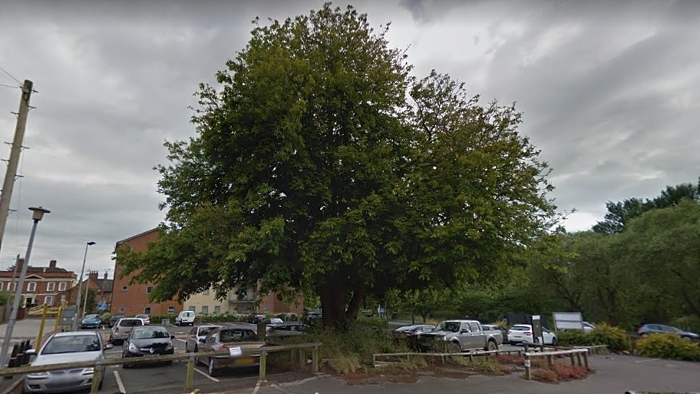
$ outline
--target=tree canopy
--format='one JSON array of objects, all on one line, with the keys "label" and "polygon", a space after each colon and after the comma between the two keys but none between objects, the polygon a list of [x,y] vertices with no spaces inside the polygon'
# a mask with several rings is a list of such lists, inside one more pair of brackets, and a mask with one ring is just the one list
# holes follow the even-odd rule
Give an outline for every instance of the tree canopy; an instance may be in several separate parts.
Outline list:
[{"label": "tree canopy", "polygon": [[516,130],[522,118],[513,106],[480,105],[478,96],[468,96],[464,85],[434,71],[422,80],[412,76],[405,51],[389,47],[386,37],[388,26],[374,32],[364,15],[349,7],[344,10],[325,4],[320,10],[263,26],[256,20],[248,45],[217,74],[218,86],[201,85],[197,94],[200,105],[192,119],[198,134],[186,141],[167,142],[169,165],[160,166],[159,192],[165,196],[166,221],[160,225],[160,238],[143,254],[119,248],[116,259],[136,281],[156,283],[151,295],[154,300],[182,299],[213,286],[221,297],[231,288],[244,290],[257,285],[263,294],[273,291],[287,297],[308,288],[320,296],[325,326],[342,327],[356,318],[365,297],[380,297],[392,290],[420,290],[477,281],[490,282],[501,280],[510,267],[522,262],[521,253],[544,233],[555,210],[548,198],[548,165],[538,159],[539,151]]}]

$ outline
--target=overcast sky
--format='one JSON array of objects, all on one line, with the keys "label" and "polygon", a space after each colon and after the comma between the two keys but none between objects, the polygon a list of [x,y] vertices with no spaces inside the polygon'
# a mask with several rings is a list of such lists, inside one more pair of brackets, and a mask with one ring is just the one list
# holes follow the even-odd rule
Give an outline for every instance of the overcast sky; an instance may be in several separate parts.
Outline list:
[{"label": "overcast sky", "polygon": [[[9,216],[0,254],[0,269],[11,266],[17,253],[24,256],[31,226],[30,206],[42,205],[52,211],[40,224],[29,264],[40,266],[55,258],[60,266],[79,272],[86,242],[95,241],[88,254],[87,268],[112,273],[115,242],[155,227],[165,216],[157,207],[162,198],[156,191],[157,174],[151,167],[165,161],[164,141],[193,136],[189,107],[199,82],[211,82],[216,71],[246,45],[253,17],[281,19],[320,8],[322,1],[218,1],[186,2],[156,1],[123,1],[59,2],[4,1],[0,5],[0,67],[19,80],[32,79],[38,92],[33,97],[23,151]],[[554,170],[551,180],[557,188],[553,195],[560,210],[578,209],[565,224],[570,231],[587,229],[604,215],[606,201],[635,197],[655,197],[664,186],[696,181],[700,173],[700,38],[700,2],[659,0],[637,1],[526,0],[518,1],[452,1],[385,0],[353,2],[377,26],[391,21],[390,45],[407,49],[417,76],[425,76],[432,68],[465,82],[472,93],[507,104],[513,102],[525,113],[521,131],[532,139]],[[11,142],[21,93],[12,77],[0,70],[0,138]],[[0,158],[9,159],[9,145],[1,144]]]}]

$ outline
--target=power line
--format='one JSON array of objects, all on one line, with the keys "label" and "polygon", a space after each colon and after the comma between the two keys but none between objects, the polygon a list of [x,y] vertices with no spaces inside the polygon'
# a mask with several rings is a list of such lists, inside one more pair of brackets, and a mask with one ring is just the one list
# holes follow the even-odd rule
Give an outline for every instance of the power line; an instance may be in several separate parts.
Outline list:
[{"label": "power line", "polygon": [[7,71],[4,68],[0,67],[0,71],[2,71],[4,73],[16,82],[17,82],[17,84],[21,86],[23,84],[20,81]]},{"label": "power line", "polygon": [[21,88],[20,86],[5,84],[1,84],[0,82],[0,87],[13,88]]}]

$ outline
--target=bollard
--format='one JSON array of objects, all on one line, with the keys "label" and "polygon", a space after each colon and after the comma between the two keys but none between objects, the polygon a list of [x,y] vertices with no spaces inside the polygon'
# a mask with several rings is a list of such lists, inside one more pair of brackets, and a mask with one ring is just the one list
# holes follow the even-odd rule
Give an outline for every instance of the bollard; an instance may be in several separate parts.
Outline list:
[{"label": "bollard", "polygon": [[186,392],[190,392],[193,390],[194,382],[195,360],[194,353],[191,353],[188,359],[186,376],[185,389]]},{"label": "bollard", "polygon": [[259,382],[266,382],[267,357],[267,351],[262,349],[260,357],[259,378]]},{"label": "bollard", "polygon": [[12,351],[10,361],[9,360],[8,367],[10,368],[19,366],[17,362],[17,356],[19,352],[19,345],[15,344]]},{"label": "bollard", "polygon": [[30,359],[30,355],[26,351],[32,348],[32,345],[30,344],[30,340],[26,340],[25,343],[25,348],[22,361],[22,365],[26,365],[29,364]]},{"label": "bollard", "polygon": [[90,394],[95,394],[99,393],[101,384],[103,378],[104,368],[103,369],[102,364],[99,360],[95,365],[93,369],[93,375]]},{"label": "bollard", "polygon": [[527,354],[525,354],[525,360],[524,362],[526,377],[527,380],[531,380],[532,376],[531,375],[531,363],[530,356]]},{"label": "bollard", "polygon": [[23,341],[19,343],[18,351],[14,365],[16,367],[22,366],[24,361],[24,357],[25,345]]},{"label": "bollard", "polygon": [[316,375],[319,371],[319,356],[320,358],[319,351],[319,347],[318,343],[315,343],[312,352],[312,372]]}]

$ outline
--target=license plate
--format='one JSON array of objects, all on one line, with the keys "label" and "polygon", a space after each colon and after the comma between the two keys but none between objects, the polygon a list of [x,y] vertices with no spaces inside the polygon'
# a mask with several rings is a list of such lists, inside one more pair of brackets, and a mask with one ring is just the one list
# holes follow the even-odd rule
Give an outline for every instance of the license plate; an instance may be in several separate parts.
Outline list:
[{"label": "license plate", "polygon": [[240,358],[236,359],[234,363],[237,365],[251,365],[255,363],[255,362],[254,358],[247,357],[245,358]]}]

